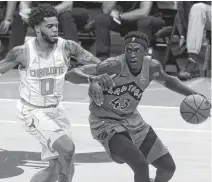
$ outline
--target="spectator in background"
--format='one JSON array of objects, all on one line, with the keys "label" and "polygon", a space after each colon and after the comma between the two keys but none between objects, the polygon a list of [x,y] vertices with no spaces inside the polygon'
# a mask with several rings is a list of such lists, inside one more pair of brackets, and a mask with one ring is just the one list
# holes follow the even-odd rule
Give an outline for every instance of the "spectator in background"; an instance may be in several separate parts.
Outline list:
[{"label": "spectator in background", "polygon": [[104,59],[110,56],[110,30],[117,31],[123,36],[129,32],[135,30],[141,31],[148,35],[148,39],[151,41],[154,33],[158,31],[165,23],[160,17],[148,16],[151,10],[152,6],[152,2],[148,1],[138,1],[134,2],[128,1],[120,2],[122,1],[103,1],[102,7],[103,13],[96,18],[95,21],[96,46],[96,56],[103,60]]},{"label": "spectator in background", "polygon": [[[64,38],[68,40],[72,40],[78,42],[78,30],[82,28],[87,22],[89,18],[88,14],[85,9],[79,8],[73,10],[73,1],[50,1],[47,3],[54,5],[59,15],[58,19],[59,21],[59,27],[64,33]],[[16,12],[12,26],[12,32],[10,41],[9,45],[9,49],[11,49],[16,46],[21,45],[24,43],[25,37],[27,30],[27,21],[28,15],[31,10],[31,7],[36,7],[41,3],[45,3],[47,2],[37,1],[22,1],[20,4],[20,13]]]},{"label": "spectator in background", "polygon": [[191,78],[192,78],[192,72],[197,65],[197,63],[202,64],[198,61],[200,60],[198,55],[200,52],[202,46],[202,42],[204,33],[204,30],[210,30],[211,32],[211,4],[199,3],[195,3],[192,7],[190,11],[188,26],[187,37],[187,44],[188,56],[189,56],[187,65],[186,66],[179,74],[179,79],[183,80],[187,80]]},{"label": "spectator in background", "polygon": [[[0,34],[6,34],[8,31],[10,27],[13,20],[13,15],[17,5],[17,1],[1,1],[0,4]],[[2,53],[4,49],[1,40],[0,41],[0,53]]]},{"label": "spectator in background", "polygon": [[177,17],[178,15],[177,24],[178,31],[180,35],[180,37],[179,46],[182,47],[185,43],[186,45],[186,37],[188,25],[189,17],[189,13],[191,8],[193,4],[193,2],[189,1],[179,1],[178,4],[178,12]]}]

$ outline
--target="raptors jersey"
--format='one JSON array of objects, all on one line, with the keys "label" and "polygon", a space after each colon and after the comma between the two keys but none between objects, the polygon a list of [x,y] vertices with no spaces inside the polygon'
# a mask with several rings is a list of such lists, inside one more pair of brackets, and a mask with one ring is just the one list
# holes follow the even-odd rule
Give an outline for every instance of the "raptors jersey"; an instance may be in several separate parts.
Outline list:
[{"label": "raptors jersey", "polygon": [[64,53],[65,40],[61,38],[58,38],[58,42],[56,43],[55,47],[48,57],[45,59],[39,56],[36,48],[35,43],[36,38],[32,38],[24,44],[27,50],[27,58],[28,64],[26,68],[19,66],[20,80],[20,85],[19,89],[21,98],[27,102],[33,105],[45,107],[47,106],[56,105],[62,100],[62,96],[64,83],[64,78],[66,73],[68,69],[68,62]]},{"label": "raptors jersey", "polygon": [[93,101],[91,102],[90,107],[91,114],[92,114],[100,118],[122,119],[126,117],[131,115],[136,109],[138,105],[144,91],[148,86],[150,82],[149,75],[149,71],[150,59],[147,57],[145,57],[143,63],[141,73],[137,76],[132,75],[132,73],[130,72],[127,64],[124,55],[122,55],[116,58],[121,62],[122,68],[121,72],[113,79],[115,84],[115,87],[103,92],[104,96],[104,103],[100,107],[96,105]]}]

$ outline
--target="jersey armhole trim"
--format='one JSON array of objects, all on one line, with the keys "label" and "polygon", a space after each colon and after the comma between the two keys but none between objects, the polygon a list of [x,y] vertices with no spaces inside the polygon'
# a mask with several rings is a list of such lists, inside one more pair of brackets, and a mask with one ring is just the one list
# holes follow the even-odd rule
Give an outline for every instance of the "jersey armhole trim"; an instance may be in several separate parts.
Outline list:
[{"label": "jersey armhole trim", "polygon": [[30,51],[29,46],[26,42],[25,46],[26,50],[26,57],[27,61],[26,59],[26,65],[25,69],[28,69],[29,68],[30,60]]},{"label": "jersey armhole trim", "polygon": [[70,66],[70,62],[65,53],[65,48],[66,40],[63,40],[62,45],[62,53],[65,63],[67,66],[68,68]]}]

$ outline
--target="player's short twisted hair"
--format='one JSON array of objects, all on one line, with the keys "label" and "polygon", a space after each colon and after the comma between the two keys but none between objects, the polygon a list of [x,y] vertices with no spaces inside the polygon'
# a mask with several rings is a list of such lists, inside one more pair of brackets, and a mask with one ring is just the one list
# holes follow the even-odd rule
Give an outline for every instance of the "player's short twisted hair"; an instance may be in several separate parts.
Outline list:
[{"label": "player's short twisted hair", "polygon": [[125,46],[127,43],[134,42],[142,44],[145,48],[148,48],[149,43],[148,38],[148,37],[145,33],[138,31],[132,31],[128,33],[125,37],[124,42],[125,40]]},{"label": "player's short twisted hair", "polygon": [[58,15],[57,11],[56,10],[52,5],[48,4],[44,3],[46,4],[39,4],[37,7],[33,8],[32,9],[29,15],[28,23],[33,29],[35,25],[37,25],[42,22],[45,17],[55,17],[53,16],[57,17]]}]

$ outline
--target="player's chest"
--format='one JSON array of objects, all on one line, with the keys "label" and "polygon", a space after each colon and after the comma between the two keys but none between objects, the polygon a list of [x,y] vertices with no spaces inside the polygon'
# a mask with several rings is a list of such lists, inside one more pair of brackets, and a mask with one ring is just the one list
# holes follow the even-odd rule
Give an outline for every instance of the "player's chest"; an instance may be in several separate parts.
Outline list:
[{"label": "player's chest", "polygon": [[115,85],[115,87],[108,89],[110,90],[104,91],[104,93],[105,95],[110,96],[115,96],[130,97],[135,100],[140,100],[142,96],[142,94],[147,87],[148,87],[149,83],[145,78],[141,79],[138,79],[124,78],[121,77],[119,78],[114,79]]},{"label": "player's chest", "polygon": [[64,61],[62,56],[58,55],[59,56],[55,56],[48,59],[44,59],[39,57],[40,56],[34,56],[30,61],[29,67],[28,68],[28,72],[29,72],[28,76],[33,77],[37,77],[39,78],[51,76],[57,76],[64,75],[67,71],[67,67]]}]

